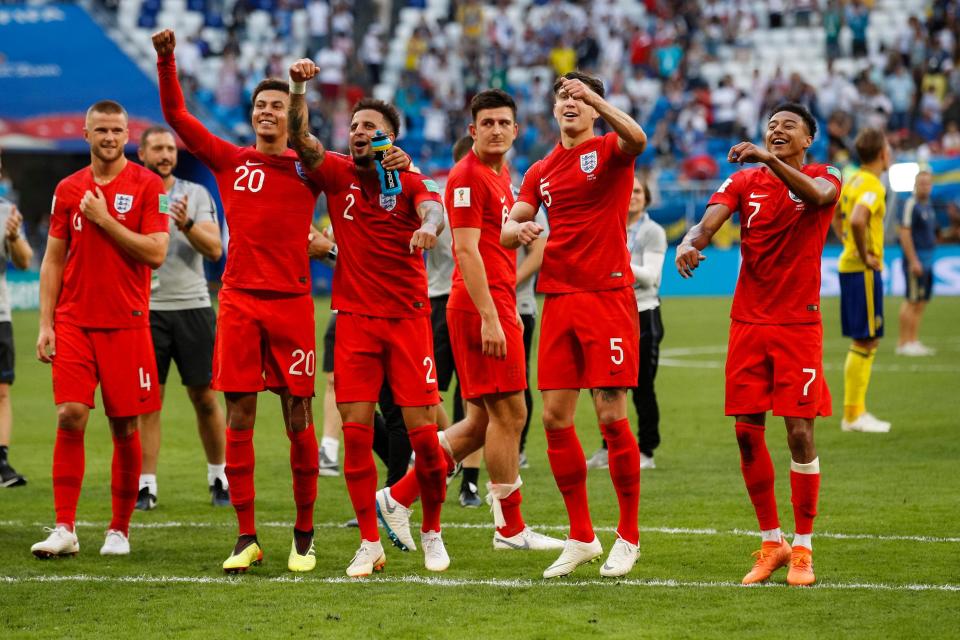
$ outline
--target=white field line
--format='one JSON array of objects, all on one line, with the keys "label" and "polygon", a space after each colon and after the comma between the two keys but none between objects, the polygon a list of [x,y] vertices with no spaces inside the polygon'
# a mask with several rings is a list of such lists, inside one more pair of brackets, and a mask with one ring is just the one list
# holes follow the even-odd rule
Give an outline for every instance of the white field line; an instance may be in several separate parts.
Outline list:
[{"label": "white field line", "polygon": [[[847,533],[815,532],[814,536],[819,538],[850,540],[901,541],[924,543],[960,543],[960,537],[946,537],[911,535],[886,535],[862,533]],[[658,527],[640,526],[641,532],[658,534],[688,536],[736,536],[757,537],[759,532],[753,530],[733,529]],[[146,529],[235,528],[235,523],[231,521],[217,522],[160,521],[158,522],[134,522],[130,524],[131,529]],[[448,529],[471,529],[492,531],[493,527],[488,523],[443,522],[442,527]],[[40,528],[50,524],[38,522],[29,523],[22,521],[9,520],[0,522],[0,527],[33,527]],[[563,532],[568,530],[568,525],[531,524],[533,530]],[[268,521],[257,524],[260,528],[293,528],[293,522]],[[75,525],[79,528],[106,529],[108,522],[76,521]],[[319,522],[314,525],[316,529],[333,529],[344,528],[343,523],[331,522]],[[595,531],[605,533],[615,533],[614,527],[594,527]]]},{"label": "white field line", "polygon": [[[85,574],[74,575],[18,576],[0,576],[0,584],[55,583],[164,584],[242,585],[271,583],[292,583],[342,585],[355,584],[408,584],[438,587],[491,587],[508,589],[546,587],[556,588],[607,587],[638,587],[700,589],[720,588],[767,589],[790,588],[783,584],[773,583],[745,586],[737,582],[721,581],[712,582],[652,579],[592,580],[560,580],[552,581],[528,579],[460,579],[409,575],[371,578],[360,580],[344,577],[333,577],[321,578],[284,576],[269,578],[193,576],[101,576]],[[808,588],[823,590],[861,590],[907,592],[929,591],[960,592],[960,585],[954,584],[825,583]]]}]

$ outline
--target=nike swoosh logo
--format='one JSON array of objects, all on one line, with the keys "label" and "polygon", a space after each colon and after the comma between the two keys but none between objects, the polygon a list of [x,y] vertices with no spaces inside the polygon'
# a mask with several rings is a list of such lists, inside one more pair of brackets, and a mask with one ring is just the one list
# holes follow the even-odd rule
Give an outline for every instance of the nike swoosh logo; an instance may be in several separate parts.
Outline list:
[{"label": "nike swoosh logo", "polygon": [[384,496],[384,505],[386,510],[388,514],[393,514],[396,509],[396,503],[391,504],[390,499]]},{"label": "nike swoosh logo", "polygon": [[506,197],[505,195],[500,198],[500,201],[502,204],[505,203]]},{"label": "nike swoosh logo", "polygon": [[500,543],[515,549],[521,550],[530,548],[529,541],[526,540],[525,539],[523,545],[510,542],[503,538],[497,538]]},{"label": "nike swoosh logo", "polygon": [[751,192],[750,196],[750,199],[755,199],[764,198],[768,196],[768,194],[756,194]]},{"label": "nike swoosh logo", "polygon": [[610,566],[606,563],[604,563],[603,568],[603,570],[609,571],[613,570],[613,567]]},{"label": "nike swoosh logo", "polygon": [[359,191],[362,189],[355,184],[356,183],[351,183],[350,185],[350,189]]},{"label": "nike swoosh logo", "polygon": [[263,162],[253,162],[249,160],[245,162],[246,167],[247,166],[260,166],[264,164]]}]

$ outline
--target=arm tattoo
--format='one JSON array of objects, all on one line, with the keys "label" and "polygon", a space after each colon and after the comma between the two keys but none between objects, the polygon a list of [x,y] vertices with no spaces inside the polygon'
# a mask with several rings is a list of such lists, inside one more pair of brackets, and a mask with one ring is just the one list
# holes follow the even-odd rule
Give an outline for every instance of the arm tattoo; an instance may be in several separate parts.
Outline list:
[{"label": "arm tattoo", "polygon": [[417,208],[418,213],[424,223],[431,223],[435,225],[438,237],[444,227],[443,205],[435,201],[423,201]]},{"label": "arm tattoo", "polygon": [[288,126],[290,143],[300,159],[308,170],[312,170],[322,163],[325,155],[325,149],[318,139],[309,133],[307,123],[307,109],[303,94],[291,94],[288,110]]}]

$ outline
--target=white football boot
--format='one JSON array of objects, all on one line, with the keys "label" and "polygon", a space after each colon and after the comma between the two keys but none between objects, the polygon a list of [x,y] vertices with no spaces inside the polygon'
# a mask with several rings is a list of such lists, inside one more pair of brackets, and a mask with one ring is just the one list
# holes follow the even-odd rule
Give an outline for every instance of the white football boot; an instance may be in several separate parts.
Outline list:
[{"label": "white football boot", "polygon": [[37,558],[46,559],[62,556],[75,556],[79,551],[79,543],[75,532],[69,530],[66,526],[59,525],[54,528],[43,527],[45,532],[49,532],[49,536],[44,540],[31,546],[31,551]]},{"label": "white football boot", "polygon": [[552,578],[568,575],[581,565],[595,561],[602,555],[603,549],[599,539],[595,536],[593,542],[585,543],[570,538],[565,541],[563,551],[556,561],[543,572],[543,578]]}]

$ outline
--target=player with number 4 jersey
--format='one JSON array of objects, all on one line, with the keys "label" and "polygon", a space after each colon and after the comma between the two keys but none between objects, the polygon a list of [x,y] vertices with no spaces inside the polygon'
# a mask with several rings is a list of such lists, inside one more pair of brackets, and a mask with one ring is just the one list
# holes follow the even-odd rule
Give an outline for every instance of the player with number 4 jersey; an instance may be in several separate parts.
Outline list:
[{"label": "player with number 4 jersey", "polygon": [[[621,512],[615,541],[599,574],[612,577],[628,574],[639,556],[639,447],[628,422],[626,388],[636,384],[639,364],[639,326],[623,211],[627,210],[632,191],[635,159],[645,148],[647,137],[638,123],[603,99],[604,87],[601,81],[581,72],[570,72],[555,81],[553,114],[561,129],[561,141],[547,157],[533,164],[524,177],[519,197],[502,231],[501,243],[510,248],[533,242],[543,230],[533,219],[539,207],[545,207],[550,228],[537,289],[546,294],[538,356],[538,385],[543,393],[544,417],[551,466],[570,518],[570,535],[560,556],[543,574],[546,578],[562,576],[602,555],[602,547],[592,528],[586,493],[586,461],[573,422],[580,389],[591,389],[600,426],[609,447],[610,472]],[[601,116],[614,131],[601,137],[594,134],[594,122]]]},{"label": "player with number 4 jersey", "polygon": [[230,236],[220,298],[218,327],[214,351],[212,388],[224,391],[227,411],[226,471],[239,528],[238,541],[222,567],[229,573],[243,572],[264,557],[256,533],[254,510],[254,457],[253,436],[258,392],[268,389],[280,395],[289,447],[296,517],[288,563],[290,571],[308,571],[314,569],[313,512],[317,492],[318,450],[311,410],[316,364],[314,313],[307,249],[315,203],[320,190],[309,181],[294,153],[287,147],[288,82],[267,78],[253,90],[251,123],[256,135],[256,145],[240,148],[213,135],[187,111],[177,77],[174,33],[167,29],[152,36],[157,53],[161,103],[166,120],[193,153],[216,175]]},{"label": "player with number 4 jersey", "polygon": [[[773,109],[766,125],[764,149],[745,141],[730,148],[729,162],[761,163],[761,167],[741,170],[724,182],[710,200],[704,218],[687,233],[677,250],[676,264],[682,277],[689,278],[704,258],[701,252],[721,225],[736,211],[740,214],[742,264],[733,301],[726,370],[726,414],[734,417],[743,477],[761,529],[762,548],[753,555],[757,561],[743,579],[744,584],[766,581],[775,570],[789,564],[788,584],[809,585],[815,581],[812,563],[812,531],[820,484],[819,462],[814,444],[814,418],[831,414],[830,393],[823,375],[822,325],[820,307],[820,262],[826,236],[841,189],[841,173],[830,165],[804,164],[805,155],[816,134],[816,122],[804,106],[786,102]],[[792,547],[781,534],[774,488],[774,470],[764,437],[766,412],[784,417],[792,458],[790,476],[796,531]]]}]

